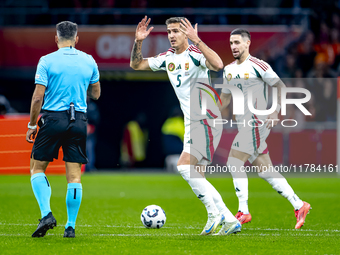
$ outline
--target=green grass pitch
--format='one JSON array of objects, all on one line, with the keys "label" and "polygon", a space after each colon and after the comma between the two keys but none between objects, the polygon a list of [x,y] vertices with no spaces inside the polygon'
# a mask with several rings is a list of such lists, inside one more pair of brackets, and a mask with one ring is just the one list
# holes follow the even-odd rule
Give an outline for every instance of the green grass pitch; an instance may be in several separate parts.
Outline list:
[{"label": "green grass pitch", "polygon": [[[244,225],[240,234],[228,236],[203,236],[199,235],[207,220],[205,208],[195,196],[186,182],[178,175],[162,173],[129,173],[121,174],[91,174],[82,176],[83,190],[83,198],[76,225],[76,239],[63,239],[64,225],[66,221],[66,209],[65,200],[67,183],[64,176],[48,176],[52,189],[51,207],[58,224],[57,228],[48,231],[44,238],[32,238],[31,235],[36,228],[41,214],[31,189],[29,176],[0,176],[0,254],[340,254],[340,178],[288,178],[288,181],[299,196],[310,203],[313,209],[307,217],[305,225],[301,230],[293,230],[296,222],[293,209],[289,202],[278,194],[262,178],[249,178],[249,206],[253,218],[252,222]],[[145,229],[140,220],[140,215],[144,207],[151,204],[157,204],[165,210],[167,217],[166,223],[162,229]],[[216,178],[208,178],[221,194],[231,212],[236,213],[238,205],[231,178]]]}]

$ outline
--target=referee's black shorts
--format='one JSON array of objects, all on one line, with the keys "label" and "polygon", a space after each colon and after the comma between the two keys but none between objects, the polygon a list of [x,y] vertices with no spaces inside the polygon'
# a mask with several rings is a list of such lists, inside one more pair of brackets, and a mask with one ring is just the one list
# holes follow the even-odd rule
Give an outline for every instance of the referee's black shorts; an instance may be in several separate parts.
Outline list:
[{"label": "referee's black shorts", "polygon": [[85,165],[88,161],[86,154],[87,123],[87,117],[86,113],[76,112],[74,121],[70,121],[70,114],[66,111],[55,112],[53,111],[44,111],[44,112],[41,118],[41,125],[33,146],[31,157],[40,161],[53,161],[53,159],[58,159],[58,154],[60,147],[62,147],[64,156],[63,160],[67,162],[85,163]]}]

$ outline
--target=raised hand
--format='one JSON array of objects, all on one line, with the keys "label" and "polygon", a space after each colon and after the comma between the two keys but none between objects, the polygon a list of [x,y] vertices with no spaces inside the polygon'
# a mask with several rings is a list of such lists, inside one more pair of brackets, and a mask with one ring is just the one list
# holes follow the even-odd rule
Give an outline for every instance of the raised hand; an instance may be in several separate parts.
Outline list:
[{"label": "raised hand", "polygon": [[150,33],[154,28],[155,27],[150,27],[148,30],[147,28],[151,20],[151,18],[148,19],[146,15],[141,21],[142,22],[139,22],[137,27],[136,30],[135,38],[137,41],[141,41],[145,39]]},{"label": "raised hand", "polygon": [[197,44],[200,40],[198,36],[197,27],[197,23],[195,24],[195,28],[193,28],[193,27],[188,19],[187,20],[186,18],[181,20],[180,29],[188,38],[189,39],[195,44]]}]

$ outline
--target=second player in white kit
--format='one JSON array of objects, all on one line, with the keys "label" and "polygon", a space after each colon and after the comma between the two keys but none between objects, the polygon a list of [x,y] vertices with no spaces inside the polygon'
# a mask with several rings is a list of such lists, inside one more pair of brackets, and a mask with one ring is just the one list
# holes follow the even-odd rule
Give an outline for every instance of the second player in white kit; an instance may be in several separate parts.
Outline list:
[{"label": "second player in white kit", "polygon": [[[268,64],[250,55],[239,65],[236,60],[224,68],[224,78],[228,84],[238,87],[243,92],[244,98],[244,115],[235,115],[236,122],[238,123],[238,131],[239,131],[232,144],[233,149],[252,155],[248,160],[251,164],[260,154],[268,152],[266,140],[271,130],[264,124],[267,116],[263,115],[257,115],[251,112],[248,106],[248,94],[252,94],[252,103],[254,108],[258,110],[266,110],[268,101],[268,86],[272,86],[281,80]],[[231,93],[229,89],[223,87],[222,93],[227,94]]]},{"label": "second player in white kit", "polygon": [[[249,54],[249,48],[251,40],[249,31],[243,29],[236,29],[231,32],[230,39],[230,45],[233,57],[237,60],[226,66],[224,70],[224,78],[227,84],[236,86],[243,92],[245,103],[244,107],[245,111],[244,114],[235,116],[238,124],[238,132],[232,144],[227,163],[233,178],[235,190],[239,200],[239,208],[236,217],[243,224],[251,221],[252,218],[248,208],[248,182],[247,175],[243,168],[244,163],[248,160],[252,164],[258,167],[260,177],[267,181],[279,194],[288,199],[294,208],[297,221],[295,228],[301,228],[305,222],[305,218],[310,209],[310,204],[301,200],[295,193],[284,177],[278,172],[270,171],[266,169],[273,169],[273,165],[269,156],[266,141],[272,127],[276,125],[278,121],[278,116],[280,109],[279,104],[275,112],[267,116],[254,114],[248,107],[248,93],[251,93],[252,105],[254,109],[261,110],[267,110],[268,86],[272,86],[278,88],[278,102],[281,102],[281,88],[285,86],[278,76],[267,63],[254,57]],[[229,105],[231,98],[231,94],[229,89],[223,87],[221,95],[222,104],[220,107],[221,110]]]}]

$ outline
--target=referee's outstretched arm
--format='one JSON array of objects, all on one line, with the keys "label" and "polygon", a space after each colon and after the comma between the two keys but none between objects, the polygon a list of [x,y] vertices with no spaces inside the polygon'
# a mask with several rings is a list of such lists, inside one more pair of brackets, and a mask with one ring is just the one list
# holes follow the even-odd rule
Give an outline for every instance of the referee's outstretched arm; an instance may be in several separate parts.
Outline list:
[{"label": "referee's outstretched arm", "polygon": [[90,84],[87,91],[87,95],[94,100],[98,100],[101,94],[100,82],[99,81],[93,84]]}]

